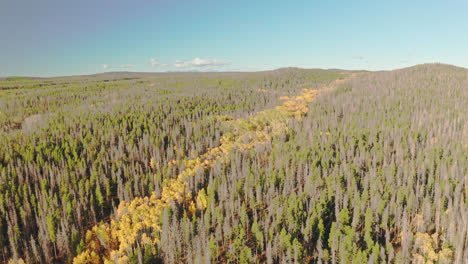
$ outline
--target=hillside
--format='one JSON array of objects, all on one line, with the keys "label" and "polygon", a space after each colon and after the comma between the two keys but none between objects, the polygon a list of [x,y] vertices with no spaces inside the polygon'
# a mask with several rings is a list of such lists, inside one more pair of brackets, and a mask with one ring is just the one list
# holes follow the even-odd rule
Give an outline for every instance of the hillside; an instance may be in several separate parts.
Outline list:
[{"label": "hillside", "polygon": [[25,260],[29,263],[416,263],[465,263],[468,256],[468,70],[444,64],[425,64],[393,71],[375,72],[286,68],[273,71],[246,73],[117,73],[41,79],[13,78],[0,80],[0,262]]}]

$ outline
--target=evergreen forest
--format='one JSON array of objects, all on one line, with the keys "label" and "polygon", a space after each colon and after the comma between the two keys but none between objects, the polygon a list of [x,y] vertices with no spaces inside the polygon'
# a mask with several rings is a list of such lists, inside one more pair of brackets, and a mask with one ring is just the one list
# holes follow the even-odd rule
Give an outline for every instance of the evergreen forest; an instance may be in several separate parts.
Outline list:
[{"label": "evergreen forest", "polygon": [[150,73],[117,72],[83,76],[52,78],[9,77],[0,79],[0,263],[99,263],[468,263],[468,70],[445,64],[424,64],[398,70],[374,72],[288,68],[262,72]]}]

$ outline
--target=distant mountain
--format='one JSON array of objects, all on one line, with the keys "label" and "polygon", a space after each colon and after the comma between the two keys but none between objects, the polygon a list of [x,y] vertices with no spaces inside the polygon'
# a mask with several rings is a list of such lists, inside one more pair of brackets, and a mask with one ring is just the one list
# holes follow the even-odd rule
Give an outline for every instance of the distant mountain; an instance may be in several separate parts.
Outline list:
[{"label": "distant mountain", "polygon": [[[64,78],[89,78],[91,77],[101,79],[114,79],[117,77],[141,77],[155,75],[161,75],[169,73],[208,73],[206,74],[215,73],[239,73],[245,71],[219,71],[181,70],[170,70],[163,72],[142,72],[120,71],[107,72],[85,75],[58,76],[54,77],[41,77],[21,76],[1,77],[0,80],[10,80],[15,81],[31,79],[34,80]],[[466,70],[465,68],[453,65],[441,63],[426,63],[393,70],[390,71],[403,71],[410,70],[427,69],[454,70],[458,71],[462,70]],[[298,70],[322,70],[317,68],[284,67],[273,70],[257,71],[249,71],[250,73],[261,72],[284,72]],[[339,68],[322,69],[340,72],[357,72],[355,71],[364,72],[373,72],[365,69],[359,70],[350,70]]]}]

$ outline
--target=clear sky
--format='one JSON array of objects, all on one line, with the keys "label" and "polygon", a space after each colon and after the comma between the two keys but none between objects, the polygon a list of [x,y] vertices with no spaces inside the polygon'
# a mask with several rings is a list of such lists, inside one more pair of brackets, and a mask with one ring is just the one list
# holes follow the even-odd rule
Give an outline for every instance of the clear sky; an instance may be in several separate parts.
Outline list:
[{"label": "clear sky", "polygon": [[335,1],[273,1],[238,0],[234,1],[211,0],[0,0],[0,76],[24,75],[29,76],[52,76],[86,74],[109,71],[256,71],[292,66],[308,68],[332,68],[377,70],[399,68],[427,62],[439,62],[468,67],[468,0],[451,0]]}]

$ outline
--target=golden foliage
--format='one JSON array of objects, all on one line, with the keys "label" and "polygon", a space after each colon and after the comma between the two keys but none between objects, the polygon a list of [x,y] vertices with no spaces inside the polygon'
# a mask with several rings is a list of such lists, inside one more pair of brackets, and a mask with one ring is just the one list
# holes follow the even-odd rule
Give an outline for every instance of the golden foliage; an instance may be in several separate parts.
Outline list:
[{"label": "golden foliage", "polygon": [[150,167],[153,169],[157,168],[156,167],[156,160],[153,158],[151,158],[150,163]]},{"label": "golden foliage", "polygon": [[417,232],[415,236],[414,243],[414,250],[416,251],[413,255],[415,263],[426,263],[426,264],[438,262],[441,263],[451,263],[453,256],[453,251],[449,248],[445,247],[437,251],[439,243],[439,234],[437,233],[430,235],[427,233],[421,233]]},{"label": "golden foliage", "polygon": [[[14,258],[10,258],[12,259],[9,259],[7,263],[10,264],[25,264],[24,260],[21,258],[20,258],[16,260]],[[1,115],[1,111],[0,113]]]},{"label": "golden foliage", "polygon": [[200,210],[205,210],[207,206],[207,197],[206,193],[204,189],[203,189],[201,190],[200,190],[197,196],[197,200],[196,198],[197,204],[197,208]]},{"label": "golden foliage", "polygon": [[[281,97],[280,100],[286,100],[282,105],[275,108],[259,112],[254,116],[244,119],[231,120],[232,118],[225,116],[215,116],[216,119],[225,122],[231,126],[233,131],[222,136],[220,140],[220,146],[213,148],[196,158],[183,160],[185,168],[176,179],[170,179],[166,181],[159,199],[154,192],[150,197],[136,198],[128,203],[124,201],[120,203],[117,212],[116,219],[107,224],[101,224],[88,231],[86,237],[86,250],[76,257],[73,262],[74,264],[85,263],[128,263],[127,251],[133,248],[137,241],[144,244],[155,244],[160,241],[153,233],[161,231],[160,218],[165,209],[173,204],[185,204],[188,208],[189,213],[195,214],[197,210],[205,210],[207,206],[207,196],[204,189],[200,190],[194,201],[186,187],[186,180],[195,175],[198,170],[208,170],[218,162],[224,163],[229,161],[230,154],[236,149],[240,151],[250,150],[259,144],[264,144],[274,137],[286,132],[288,119],[292,118],[301,119],[308,111],[307,103],[312,102],[318,94],[318,90],[304,89],[300,95],[293,98]],[[154,169],[156,161],[151,158],[150,167]],[[175,165],[179,162],[174,160],[169,165]],[[175,148],[177,153],[181,151]],[[185,158],[180,153],[180,157]]]},{"label": "golden foliage", "polygon": [[[436,232],[432,234],[420,232],[425,225],[424,218],[422,214],[416,214],[413,219],[411,223],[412,228],[414,237],[413,242],[413,263],[420,263],[424,264],[437,263],[452,263],[453,256],[453,252],[450,248],[446,247],[442,247],[440,233]],[[404,236],[402,231],[400,239],[404,239],[408,236]],[[447,209],[446,214],[451,213]]]}]

